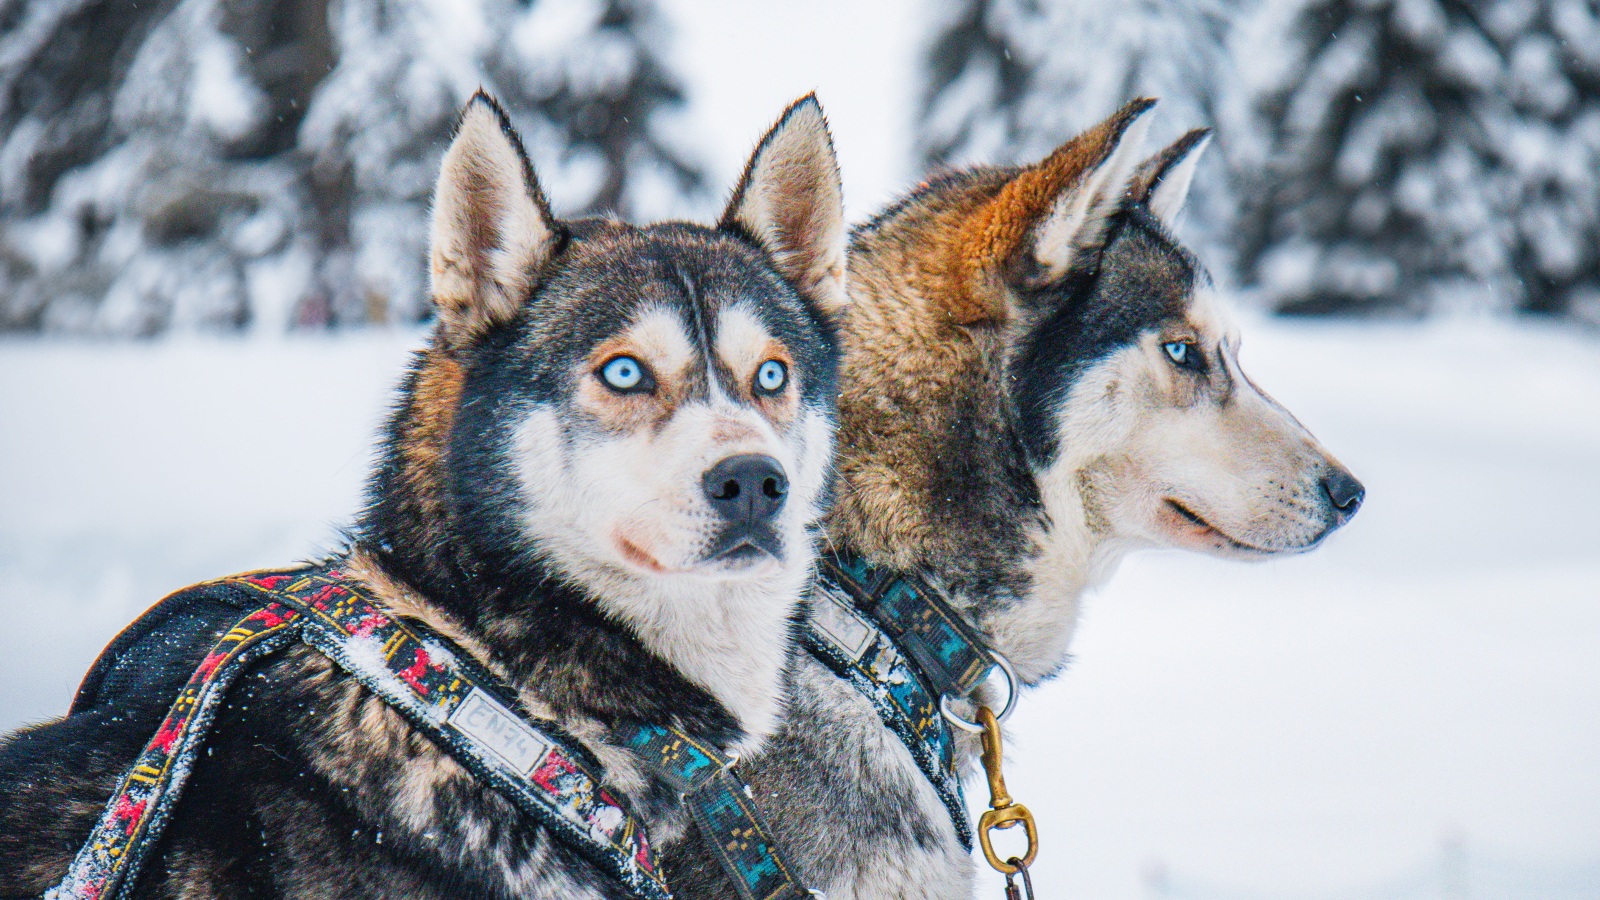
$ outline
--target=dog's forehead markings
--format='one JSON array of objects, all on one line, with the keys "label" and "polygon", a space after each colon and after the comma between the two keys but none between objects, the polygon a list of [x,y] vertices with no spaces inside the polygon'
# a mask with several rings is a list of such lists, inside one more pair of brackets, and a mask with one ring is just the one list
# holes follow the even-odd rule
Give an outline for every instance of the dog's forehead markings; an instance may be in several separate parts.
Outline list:
[{"label": "dog's forehead markings", "polygon": [[694,343],[681,317],[659,305],[644,309],[625,330],[622,335],[646,357],[645,361],[662,374],[678,373],[697,356]]},{"label": "dog's forehead markings", "polygon": [[715,400],[724,401],[728,399],[724,386],[716,371],[712,323],[708,321],[704,291],[681,265],[674,265],[674,272],[683,292],[683,302],[687,312],[687,323],[697,341],[703,372],[709,395]]},{"label": "dog's forehead markings", "polygon": [[721,309],[717,316],[717,343],[715,350],[727,365],[738,375],[748,374],[765,358],[774,339],[770,330],[747,302],[736,302]]}]

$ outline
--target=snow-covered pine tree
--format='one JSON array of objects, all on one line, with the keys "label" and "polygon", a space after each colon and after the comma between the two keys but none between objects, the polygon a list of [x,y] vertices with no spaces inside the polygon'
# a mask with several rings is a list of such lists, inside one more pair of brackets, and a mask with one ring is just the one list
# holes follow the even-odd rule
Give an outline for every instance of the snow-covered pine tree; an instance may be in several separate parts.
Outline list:
[{"label": "snow-covered pine tree", "polygon": [[1515,310],[1600,320],[1600,9],[1590,0],[1296,0],[1278,83],[1265,91],[1259,112],[1269,151],[1239,229],[1241,263],[1275,309],[1298,313],[1419,313],[1438,310]]},{"label": "snow-covered pine tree", "polygon": [[1113,5],[1091,0],[931,0],[936,12],[935,36],[926,55],[926,81],[917,133],[923,164],[930,169],[971,164],[1013,164],[1035,160],[1137,96],[1152,96],[1162,100],[1153,115],[1151,150],[1195,127],[1214,127],[1219,132],[1203,163],[1190,203],[1191,235],[1213,252],[1226,248],[1221,239],[1233,213],[1228,165],[1231,125],[1244,105],[1235,95],[1234,62],[1228,46],[1237,12],[1252,0],[1137,0]]},{"label": "snow-covered pine tree", "polygon": [[280,332],[289,328],[417,319],[426,314],[424,252],[428,200],[437,163],[459,106],[481,85],[499,96],[521,129],[554,203],[564,214],[612,210],[649,216],[702,205],[700,168],[673,126],[682,95],[658,54],[662,27],[644,0],[153,0],[0,0],[0,329],[131,335],[190,329]]}]

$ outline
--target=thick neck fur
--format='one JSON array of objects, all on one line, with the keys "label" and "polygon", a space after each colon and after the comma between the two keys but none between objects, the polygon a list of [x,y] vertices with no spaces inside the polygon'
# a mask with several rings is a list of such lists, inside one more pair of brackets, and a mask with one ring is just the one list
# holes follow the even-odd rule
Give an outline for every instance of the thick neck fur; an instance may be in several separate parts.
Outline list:
[{"label": "thick neck fur", "polygon": [[836,506],[828,522],[831,539],[893,569],[922,572],[941,584],[1028,683],[1038,682],[1063,666],[1083,592],[1110,574],[1126,548],[1108,538],[1082,500],[1085,461],[1063,452],[1042,472],[1030,464],[1018,438],[1008,382],[1014,323],[957,324],[929,297],[950,296],[966,263],[956,245],[961,223],[1007,183],[1011,170],[981,170],[929,185],[856,232],[851,249],[851,304],[845,332]]},{"label": "thick neck fur", "polygon": [[[603,591],[640,587],[606,582],[590,573],[568,571],[511,540],[467,511],[449,441],[462,394],[464,361],[438,337],[414,362],[387,430],[380,463],[370,485],[370,503],[355,534],[355,551],[414,594],[411,598],[466,635],[470,648],[521,691],[539,697],[557,716],[593,718],[607,724],[625,718],[672,726],[727,748],[764,736],[777,716],[788,656],[769,652],[765,665],[740,674],[769,684],[766,703],[742,704],[718,698],[704,686],[726,675],[666,651],[650,629],[623,623],[603,611]],[[700,633],[734,651],[753,636],[736,634],[729,622],[702,620]],[[724,586],[720,596],[700,598],[697,607],[736,608],[740,598]],[[793,625],[784,618],[767,626],[779,630],[764,646],[789,646],[783,632]],[[718,586],[705,582],[685,589],[717,593]],[[663,607],[679,598],[661,597]]]}]

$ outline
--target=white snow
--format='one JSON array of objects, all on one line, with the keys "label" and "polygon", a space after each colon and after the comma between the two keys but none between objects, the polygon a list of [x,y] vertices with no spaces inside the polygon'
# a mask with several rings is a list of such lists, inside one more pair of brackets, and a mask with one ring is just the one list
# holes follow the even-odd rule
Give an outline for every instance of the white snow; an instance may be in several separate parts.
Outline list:
[{"label": "white snow", "polygon": [[926,4],[913,0],[883,0],[867,4],[856,0],[831,0],[787,7],[736,0],[657,0],[664,20],[681,23],[672,31],[671,58],[689,88],[689,105],[708,157],[712,188],[726,198],[757,140],[791,101],[814,90],[828,117],[845,185],[846,214],[853,223],[872,215],[897,196],[915,175],[910,166],[919,45],[928,31]]},{"label": "white snow", "polygon": [[190,117],[192,121],[203,123],[214,133],[226,139],[236,139],[244,136],[260,117],[265,100],[261,92],[242,72],[243,54],[237,43],[212,32],[202,46],[192,52],[195,66],[194,91],[190,99]]},{"label": "white snow", "polygon": [[[1600,869],[1600,474],[1600,346],[1580,335],[1470,321],[1420,326],[1312,326],[1248,320],[1243,358],[1250,374],[1314,430],[1370,487],[1366,508],[1325,547],[1305,557],[1249,566],[1175,553],[1137,554],[1090,603],[1067,674],[1025,698],[1013,720],[1007,783],[1038,817],[1044,847],[1035,874],[1043,897],[1439,897],[1453,858],[1480,889],[1463,897],[1593,897]],[[295,337],[273,343],[193,339],[140,345],[0,341],[0,611],[0,731],[61,713],[97,650],[152,601],[190,582],[312,556],[332,546],[357,507],[373,435],[418,333],[372,331],[335,340]]]},{"label": "white snow", "polygon": [[442,727],[448,718],[450,709],[436,699],[430,700],[420,695],[391,669],[384,642],[373,634],[352,636],[334,643],[343,651],[350,671],[364,674],[363,684],[394,707],[420,717],[435,727]]}]

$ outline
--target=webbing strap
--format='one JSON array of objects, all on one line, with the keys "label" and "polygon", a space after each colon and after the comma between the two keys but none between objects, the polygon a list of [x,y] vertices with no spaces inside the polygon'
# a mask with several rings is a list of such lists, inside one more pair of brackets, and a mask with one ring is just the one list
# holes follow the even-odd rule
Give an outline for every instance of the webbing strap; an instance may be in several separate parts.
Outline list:
[{"label": "webbing strap", "polygon": [[961,783],[955,769],[953,739],[938,705],[941,693],[964,698],[989,675],[996,663],[970,628],[920,580],[872,568],[858,559],[840,555],[824,555],[811,591],[811,616],[801,636],[808,649],[837,674],[849,681],[874,707],[883,723],[899,737],[946,807],[961,842],[971,850],[973,837],[967,816]]},{"label": "webbing strap", "polygon": [[494,678],[443,637],[391,617],[335,568],[281,573],[258,573],[227,580],[298,607],[305,615],[304,640],[333,659],[473,773],[616,879],[633,895],[644,900],[669,900],[670,895],[651,849],[647,833],[630,812],[624,800],[604,787],[571,742],[562,739],[554,723],[528,720],[500,698],[512,696]]},{"label": "webbing strap", "polygon": [[217,709],[229,686],[248,664],[295,641],[297,612],[280,604],[269,604],[244,616],[219,639],[180,692],[158,730],[120,782],[90,836],[60,883],[45,893],[45,900],[110,900],[128,894],[152,845],[159,839],[175,802],[179,797]]},{"label": "webbing strap", "polygon": [[151,846],[159,840],[172,806],[180,795],[218,704],[235,677],[247,664],[289,644],[296,636],[320,650],[391,705],[451,756],[614,878],[638,900],[671,900],[645,833],[622,800],[604,787],[574,748],[550,723],[532,723],[501,698],[511,696],[494,678],[442,637],[389,616],[336,568],[305,568],[238,575],[221,581],[262,595],[264,606],[247,614],[219,640],[176,700],[161,727],[124,778],[64,880],[45,894],[46,900],[116,900],[128,893]]},{"label": "webbing strap", "polygon": [[794,867],[783,855],[741,780],[732,771],[735,760],[711,745],[696,740],[679,730],[630,722],[613,729],[619,740],[635,752],[680,794],[693,815],[702,837],[745,900],[808,900],[814,895],[799,882]]}]

